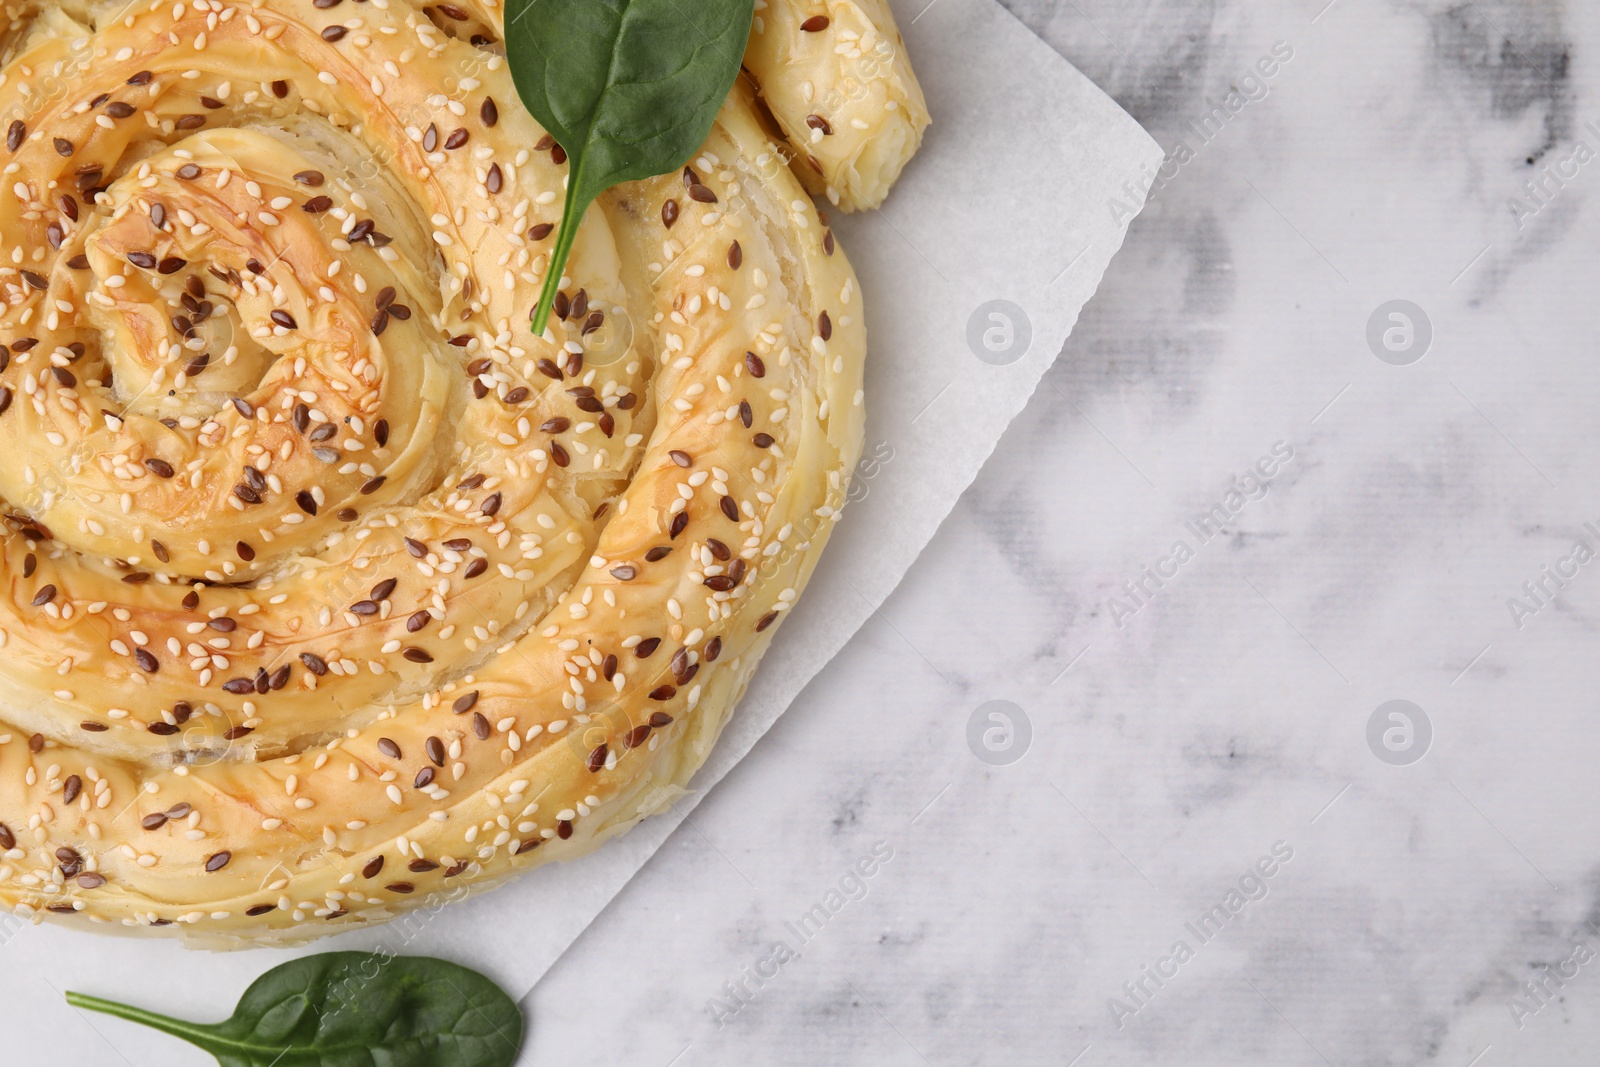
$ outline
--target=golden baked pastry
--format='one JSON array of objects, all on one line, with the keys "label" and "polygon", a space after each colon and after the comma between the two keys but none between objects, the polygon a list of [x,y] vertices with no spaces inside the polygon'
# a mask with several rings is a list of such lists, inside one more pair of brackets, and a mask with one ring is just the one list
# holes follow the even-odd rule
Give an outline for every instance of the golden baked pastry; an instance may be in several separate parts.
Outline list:
[{"label": "golden baked pastry", "polygon": [[545,336],[528,329],[564,187],[564,156],[522,108],[498,48],[498,8],[391,0],[141,0],[133,4],[77,2],[9,5],[0,90],[1,165],[0,472],[7,596],[0,597],[0,904],[92,928],[158,930],[219,943],[300,939],[380,920],[461,886],[479,887],[548,859],[573,857],[671,801],[704,759],[837,519],[862,439],[862,297],[848,263],[796,176],[847,208],[878,202],[915,147],[928,118],[887,9],[878,1],[761,4],[742,79],[688,170],[611,190],[587,215]]}]

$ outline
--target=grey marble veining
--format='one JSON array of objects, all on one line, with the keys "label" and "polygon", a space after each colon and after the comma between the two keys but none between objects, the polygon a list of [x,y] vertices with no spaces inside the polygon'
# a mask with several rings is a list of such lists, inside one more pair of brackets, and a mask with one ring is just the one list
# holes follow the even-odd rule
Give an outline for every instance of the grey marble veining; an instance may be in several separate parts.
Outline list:
[{"label": "grey marble veining", "polygon": [[[1175,156],[1056,367],[932,545],[893,598],[530,995],[530,1063],[803,1064],[1547,1065],[1590,1062],[1600,1040],[1600,818],[1595,815],[1600,561],[1600,454],[1594,189],[1600,180],[1595,8],[1551,1],[1012,0],[1014,12],[1138,117]],[[1032,736],[992,734],[1000,752],[969,744],[969,720],[997,699],[1020,708]],[[1419,360],[1419,320],[1370,319],[1395,299],[1414,303],[1432,330]],[[1371,720],[1391,700],[1411,701],[1421,717]]]}]

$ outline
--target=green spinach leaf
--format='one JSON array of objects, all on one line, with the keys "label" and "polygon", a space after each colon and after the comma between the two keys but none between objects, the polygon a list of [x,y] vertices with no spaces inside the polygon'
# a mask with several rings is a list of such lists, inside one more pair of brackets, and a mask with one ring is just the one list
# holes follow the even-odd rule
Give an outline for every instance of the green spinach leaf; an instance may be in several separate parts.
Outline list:
[{"label": "green spinach leaf", "polygon": [[613,185],[667,173],[685,164],[706,139],[717,112],[737,77],[752,23],[755,0],[508,0],[505,11],[507,58],[521,100],[567,154],[570,166],[563,215],[532,326],[535,333],[542,333],[581,219],[594,199]]},{"label": "green spinach leaf", "polygon": [[270,969],[249,986],[229,1019],[215,1024],[196,1024],[75,992],[65,993],[70,1004],[144,1024],[192,1043],[215,1056],[222,1067],[508,1067],[516,1060],[523,1033],[523,1020],[517,1004],[487,977],[458,965],[429,957],[400,957],[358,952],[332,952],[300,958]]}]

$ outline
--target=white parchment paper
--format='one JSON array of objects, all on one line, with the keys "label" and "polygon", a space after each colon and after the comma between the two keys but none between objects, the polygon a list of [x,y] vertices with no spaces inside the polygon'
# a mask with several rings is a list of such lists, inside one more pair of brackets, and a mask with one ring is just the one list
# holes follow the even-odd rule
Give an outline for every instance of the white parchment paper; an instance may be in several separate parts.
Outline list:
[{"label": "white parchment paper", "polygon": [[252,978],[278,962],[304,952],[381,947],[397,953],[442,955],[486,972],[516,997],[524,994],[655,852],[699,798],[736,764],[892,591],[971,481],[1057,354],[1116,251],[1163,152],[1116,104],[991,0],[894,0],[894,9],[935,118],[922,150],[881,211],[833,218],[835,231],[861,277],[869,330],[867,445],[850,506],[796,612],[786,623],[687,799],[579,862],[547,866],[496,891],[373,930],[329,938],[301,950],[195,951],[173,944],[0,921],[0,986],[9,1021],[0,1062],[166,1067],[211,1062],[208,1056],[139,1027],[69,1009],[60,992],[77,989],[200,1020],[223,1018]]}]

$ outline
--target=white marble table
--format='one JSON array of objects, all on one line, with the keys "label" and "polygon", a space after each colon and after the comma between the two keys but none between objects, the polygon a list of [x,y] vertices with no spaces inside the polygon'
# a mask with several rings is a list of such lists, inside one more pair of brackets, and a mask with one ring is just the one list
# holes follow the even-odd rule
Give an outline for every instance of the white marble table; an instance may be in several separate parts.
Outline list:
[{"label": "white marble table", "polygon": [[[1134,113],[1176,159],[1045,384],[898,593],[529,996],[529,1063],[802,1064],[1546,1065],[1591,1062],[1600,1043],[1600,731],[1595,730],[1600,572],[1573,543],[1600,550],[1596,218],[1600,141],[1600,12],[1551,0],[1061,0],[1012,0],[1015,12]],[[969,719],[996,699],[1019,707],[1032,733],[1000,731],[970,748]],[[935,0],[929,20],[965,0]]]}]

